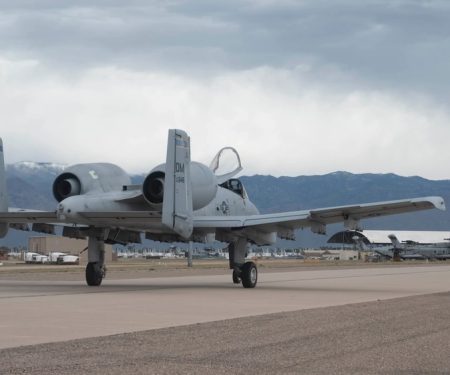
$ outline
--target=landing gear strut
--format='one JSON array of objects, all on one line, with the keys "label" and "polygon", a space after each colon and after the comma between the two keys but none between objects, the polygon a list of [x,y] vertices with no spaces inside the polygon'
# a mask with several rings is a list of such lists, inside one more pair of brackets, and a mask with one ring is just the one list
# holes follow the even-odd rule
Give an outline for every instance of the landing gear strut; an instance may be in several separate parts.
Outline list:
[{"label": "landing gear strut", "polygon": [[232,275],[232,279],[234,284],[238,284],[242,283],[243,288],[252,288],[256,287],[258,274],[256,264],[253,262],[245,262],[245,259],[247,247],[247,243],[246,239],[240,239],[236,241],[229,244],[229,261],[230,267],[233,271]]},{"label": "landing gear strut", "polygon": [[88,240],[88,262],[85,273],[86,280],[87,286],[101,286],[102,281],[106,274],[106,268],[104,264],[104,240],[103,231],[101,230],[92,229],[89,235]]},{"label": "landing gear strut", "polygon": [[239,271],[235,269],[234,268],[232,275],[232,279],[234,284],[239,284],[241,283],[241,279],[240,275],[241,273],[239,269]]}]

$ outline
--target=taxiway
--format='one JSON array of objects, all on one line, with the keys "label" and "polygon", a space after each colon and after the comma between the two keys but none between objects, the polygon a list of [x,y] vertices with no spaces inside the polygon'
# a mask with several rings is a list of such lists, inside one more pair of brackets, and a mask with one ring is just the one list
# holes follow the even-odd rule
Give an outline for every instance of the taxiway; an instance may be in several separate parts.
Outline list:
[{"label": "taxiway", "polygon": [[118,280],[105,279],[101,287],[86,287],[82,281],[30,281],[0,280],[0,348],[6,348],[141,331],[276,313],[391,299],[403,297],[444,292],[449,290],[450,266],[443,265],[415,267],[352,268],[328,270],[306,270],[277,273],[260,273],[258,285],[255,289],[246,289],[232,284],[230,275],[214,275],[150,278]]}]

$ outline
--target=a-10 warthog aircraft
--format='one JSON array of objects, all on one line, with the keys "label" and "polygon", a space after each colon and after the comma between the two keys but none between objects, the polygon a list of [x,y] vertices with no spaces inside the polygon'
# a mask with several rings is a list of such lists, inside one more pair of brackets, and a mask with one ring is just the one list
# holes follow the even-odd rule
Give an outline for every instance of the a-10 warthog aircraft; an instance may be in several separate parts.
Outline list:
[{"label": "a-10 warthog aircraft", "polygon": [[296,229],[308,227],[315,233],[325,234],[326,224],[343,222],[348,229],[358,229],[361,219],[433,208],[446,209],[442,197],[429,197],[278,213],[261,214],[249,198],[241,182],[234,176],[242,169],[238,154],[234,151],[239,163],[236,169],[226,174],[217,175],[222,152],[218,153],[210,167],[190,160],[190,138],[183,130],[169,129],[166,163],[155,167],[146,177],[142,185],[132,185],[129,176],[117,165],[102,163],[80,164],[69,167],[54,180],[53,194],[58,203],[54,211],[48,212],[8,208],[3,148],[0,141],[0,237],[5,237],[9,228],[24,229],[31,223],[34,231],[54,233],[54,225],[63,225],[63,236],[75,238],[88,238],[88,263],[86,269],[86,283],[91,286],[99,286],[105,274],[104,255],[104,243],[116,244],[139,243],[143,232],[147,239],[170,242],[182,241],[209,242],[216,240],[229,243],[229,265],[233,272],[233,282],[240,283],[246,288],[254,288],[257,282],[257,269],[255,263],[245,261],[248,244],[266,245],[273,244],[278,238],[294,240]]}]

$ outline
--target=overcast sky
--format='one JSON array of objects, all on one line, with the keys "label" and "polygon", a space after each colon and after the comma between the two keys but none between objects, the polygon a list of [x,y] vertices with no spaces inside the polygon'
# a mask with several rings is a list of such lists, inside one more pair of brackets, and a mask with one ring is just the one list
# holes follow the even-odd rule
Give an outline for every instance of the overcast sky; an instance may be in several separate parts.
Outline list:
[{"label": "overcast sky", "polygon": [[182,128],[191,135],[192,159],[208,163],[222,146],[233,146],[240,152],[245,174],[299,175],[329,173],[337,170],[378,173],[392,172],[402,175],[418,175],[433,179],[450,179],[450,21],[450,1],[391,0],[293,1],[289,0],[95,1],[0,1],[0,134],[3,138],[7,163],[27,160],[66,163],[105,161],[116,163],[131,173],[143,173],[165,159],[167,128]]}]

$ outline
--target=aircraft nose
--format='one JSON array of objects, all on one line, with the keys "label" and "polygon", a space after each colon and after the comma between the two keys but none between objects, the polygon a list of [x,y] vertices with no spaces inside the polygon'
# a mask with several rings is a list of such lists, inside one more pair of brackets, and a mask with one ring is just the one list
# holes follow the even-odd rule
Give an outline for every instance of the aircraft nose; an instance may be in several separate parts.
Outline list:
[{"label": "aircraft nose", "polygon": [[59,203],[57,209],[57,215],[60,220],[64,220],[71,216],[73,211],[68,205],[63,203]]},{"label": "aircraft nose", "polygon": [[64,204],[60,203],[59,203],[57,207],[57,216],[59,220],[65,220],[66,216],[65,215],[65,208]]}]

